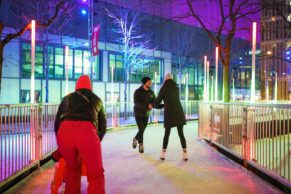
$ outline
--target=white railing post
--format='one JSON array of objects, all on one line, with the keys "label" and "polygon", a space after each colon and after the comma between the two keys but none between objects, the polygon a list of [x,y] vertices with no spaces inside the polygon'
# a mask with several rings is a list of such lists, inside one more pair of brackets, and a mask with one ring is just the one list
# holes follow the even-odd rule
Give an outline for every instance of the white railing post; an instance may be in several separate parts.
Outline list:
[{"label": "white railing post", "polygon": [[40,105],[37,107],[38,111],[37,122],[36,139],[36,159],[38,159],[38,160],[42,158],[42,119],[43,121],[42,112],[42,106]]},{"label": "white railing post", "polygon": [[248,119],[248,107],[243,107],[242,124],[242,156],[244,160],[247,160],[247,138],[248,138],[247,134],[248,128],[247,130],[248,125],[247,127]]},{"label": "white railing post", "polygon": [[210,137],[209,138],[212,143],[213,139],[213,127],[214,125],[212,123],[214,119],[213,110],[212,112],[213,106],[214,105],[210,105],[210,110],[209,108],[210,111],[208,115],[210,115],[210,121],[209,125],[210,131]]},{"label": "white railing post", "polygon": [[255,147],[254,134],[255,109],[252,107],[247,106],[243,108],[243,125],[242,148],[243,158],[245,161],[246,162],[249,160],[253,160],[254,158],[254,151]]}]

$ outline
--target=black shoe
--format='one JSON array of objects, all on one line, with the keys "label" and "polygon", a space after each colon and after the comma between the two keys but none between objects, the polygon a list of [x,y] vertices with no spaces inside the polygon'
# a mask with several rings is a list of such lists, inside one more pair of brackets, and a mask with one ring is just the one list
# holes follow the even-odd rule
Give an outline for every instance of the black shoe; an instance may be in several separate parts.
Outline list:
[{"label": "black shoe", "polygon": [[139,144],[139,151],[140,153],[144,153],[144,148],[143,144]]},{"label": "black shoe", "polygon": [[137,146],[138,142],[138,140],[134,138],[133,140],[133,144],[132,145],[134,150]]}]

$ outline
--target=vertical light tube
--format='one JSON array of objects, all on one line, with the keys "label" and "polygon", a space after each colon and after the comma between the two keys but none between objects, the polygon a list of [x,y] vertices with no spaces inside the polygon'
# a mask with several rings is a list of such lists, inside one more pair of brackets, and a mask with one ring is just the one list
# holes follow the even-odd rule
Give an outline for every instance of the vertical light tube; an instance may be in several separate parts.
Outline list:
[{"label": "vertical light tube", "polygon": [[218,55],[219,49],[220,48],[216,47],[215,60],[215,101],[218,101]]},{"label": "vertical light tube", "polygon": [[210,86],[209,82],[210,84],[209,69],[210,63],[211,62],[207,61],[206,76],[207,74],[206,79],[206,91],[207,89],[206,93],[207,101],[209,101],[209,95],[210,97],[209,92]]},{"label": "vertical light tube", "polygon": [[253,26],[252,41],[252,71],[251,88],[251,102],[254,102],[255,100],[255,66],[256,60],[255,62],[256,58],[256,37],[257,27],[257,23],[255,22],[253,22]]},{"label": "vertical light tube", "polygon": [[211,79],[211,101],[213,102],[215,98],[214,97],[214,77],[212,74]]},{"label": "vertical light tube", "polygon": [[69,94],[68,93],[68,79],[69,63],[69,47],[67,46],[65,46],[65,95]]},{"label": "vertical light tube", "polygon": [[269,101],[269,93],[268,80],[266,78],[266,100]]},{"label": "vertical light tube", "polygon": [[156,95],[157,89],[157,82],[156,84],[157,80],[156,82],[157,76],[157,72],[155,72],[154,75],[154,92]]},{"label": "vertical light tube", "polygon": [[207,93],[206,94],[207,89],[206,91],[207,82],[206,84],[207,76],[206,78],[207,75],[206,74],[207,70],[206,72],[207,68],[207,56],[204,56],[204,100],[206,103],[207,99],[207,95],[206,97]]},{"label": "vertical light tube", "polygon": [[235,81],[233,77],[232,79],[233,84],[232,88],[232,92],[233,100],[235,100]]},{"label": "vertical light tube", "polygon": [[110,101],[111,99],[112,114],[112,127],[115,127],[114,122],[114,93],[113,91],[114,87],[113,82],[114,84],[114,67],[112,64],[111,69],[111,97]]},{"label": "vertical light tube", "polygon": [[31,23],[31,96],[30,94],[31,103],[35,103],[35,20],[32,20]]},{"label": "vertical light tube", "polygon": [[189,79],[188,74],[187,72],[185,79],[186,90],[185,95],[186,109],[186,118],[188,118],[188,106],[189,92],[189,85],[188,87],[189,81],[188,82]]},{"label": "vertical light tube", "polygon": [[278,80],[277,71],[275,74],[275,89],[274,93],[275,91],[274,96],[274,102],[277,103],[277,99],[278,87]]},{"label": "vertical light tube", "polygon": [[[157,94],[157,72],[155,72],[154,75],[154,92],[156,96]],[[153,110],[153,114],[154,122],[158,122],[157,112],[154,108]]]}]

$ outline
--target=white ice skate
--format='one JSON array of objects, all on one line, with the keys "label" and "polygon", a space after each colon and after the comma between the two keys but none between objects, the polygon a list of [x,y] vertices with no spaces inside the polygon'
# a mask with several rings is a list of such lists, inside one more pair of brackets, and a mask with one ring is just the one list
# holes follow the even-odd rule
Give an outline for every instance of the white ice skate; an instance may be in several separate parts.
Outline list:
[{"label": "white ice skate", "polygon": [[161,152],[160,158],[161,160],[165,160],[166,150],[163,149]]},{"label": "white ice skate", "polygon": [[188,154],[186,149],[183,149],[182,153],[182,157],[184,161],[188,161]]}]

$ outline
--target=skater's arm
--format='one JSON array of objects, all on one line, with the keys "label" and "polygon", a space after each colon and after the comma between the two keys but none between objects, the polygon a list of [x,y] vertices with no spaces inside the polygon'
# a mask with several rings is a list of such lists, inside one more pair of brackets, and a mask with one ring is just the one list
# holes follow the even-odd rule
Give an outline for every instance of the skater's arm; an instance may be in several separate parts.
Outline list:
[{"label": "skater's arm", "polygon": [[159,104],[156,106],[155,107],[156,96],[154,92],[153,93],[153,97],[152,104],[155,109],[160,109],[164,108],[164,104]]},{"label": "skater's arm", "polygon": [[155,100],[153,104],[153,105],[155,108],[160,107],[164,107],[163,103],[162,105],[161,103],[164,98],[164,89],[163,88],[165,87],[162,87],[159,92],[158,96]]},{"label": "skater's arm", "polygon": [[140,96],[139,98],[138,94],[136,90],[134,93],[134,105],[140,109],[147,109],[148,108],[146,104],[140,103]]},{"label": "skater's arm", "polygon": [[102,104],[100,109],[98,113],[98,133],[100,140],[101,142],[102,140],[105,135],[107,126],[106,117],[106,116],[103,104]]}]

